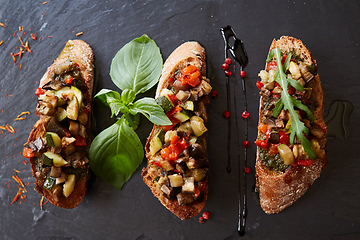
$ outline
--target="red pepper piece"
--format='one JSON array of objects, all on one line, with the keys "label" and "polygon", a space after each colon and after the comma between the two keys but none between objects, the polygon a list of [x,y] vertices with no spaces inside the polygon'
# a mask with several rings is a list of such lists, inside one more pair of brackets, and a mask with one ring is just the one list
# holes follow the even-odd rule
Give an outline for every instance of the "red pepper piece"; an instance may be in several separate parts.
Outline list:
[{"label": "red pepper piece", "polygon": [[69,78],[67,78],[66,81],[66,83],[71,85],[73,81],[73,77]]},{"label": "red pepper piece", "polygon": [[33,150],[29,148],[24,148],[23,151],[23,157],[27,158],[31,159],[30,158],[34,157],[34,155],[35,155]]},{"label": "red pepper piece", "polygon": [[281,131],[279,132],[280,138],[280,143],[288,145],[290,144],[290,139],[289,135],[284,132],[285,131]]},{"label": "red pepper piece", "polygon": [[256,84],[257,87],[260,91],[263,86],[263,83],[262,83],[259,81],[257,81]]},{"label": "red pepper piece", "polygon": [[75,136],[76,140],[74,143],[75,146],[87,146],[86,139],[86,138],[80,136],[80,135],[76,135],[78,136]]},{"label": "red pepper piece", "polygon": [[38,87],[35,91],[35,94],[39,97],[41,95],[45,93],[45,89],[44,91],[43,89],[39,87],[39,89]]}]

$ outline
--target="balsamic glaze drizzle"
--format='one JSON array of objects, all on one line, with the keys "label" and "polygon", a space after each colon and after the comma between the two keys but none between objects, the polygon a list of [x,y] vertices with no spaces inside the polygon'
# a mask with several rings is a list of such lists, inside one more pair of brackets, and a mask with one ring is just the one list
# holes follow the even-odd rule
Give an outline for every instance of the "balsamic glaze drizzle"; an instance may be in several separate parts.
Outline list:
[{"label": "balsamic glaze drizzle", "polygon": [[[240,73],[248,62],[248,58],[242,42],[241,40],[237,38],[235,33],[229,24],[226,28],[221,28],[221,32],[225,43],[225,58],[229,57],[228,56],[228,52],[230,52],[232,56],[240,65]],[[239,236],[244,236],[245,232],[246,219],[247,215],[247,204],[246,173],[243,171],[241,171],[240,156],[240,141],[238,141],[237,156],[238,154],[238,171],[239,183],[238,181],[239,189],[239,216],[237,229]],[[228,162],[227,171],[231,172],[230,157],[231,128],[231,122],[229,119],[228,124]],[[227,76],[227,82],[226,84],[227,88],[227,105],[229,111],[231,106],[231,105],[229,76]],[[236,103],[236,94],[234,94],[234,101],[235,115],[236,129],[239,137],[240,132],[238,125],[238,113]],[[247,107],[246,88],[245,81],[242,77],[242,85],[244,100],[244,110],[247,111]],[[248,139],[248,120],[246,117],[245,122],[245,141],[249,140]],[[247,166],[247,148],[244,148],[244,167]],[[230,37],[234,42],[233,46],[230,46],[229,41]],[[235,63],[234,65],[234,72],[236,72]],[[242,189],[241,186],[241,175],[242,177]]]}]

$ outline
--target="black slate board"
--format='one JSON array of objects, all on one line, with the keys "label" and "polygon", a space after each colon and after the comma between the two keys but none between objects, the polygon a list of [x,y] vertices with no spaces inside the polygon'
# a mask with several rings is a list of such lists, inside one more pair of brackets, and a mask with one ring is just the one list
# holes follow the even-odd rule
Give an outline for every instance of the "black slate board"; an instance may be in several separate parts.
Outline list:
[{"label": "black slate board", "polygon": [[[360,88],[358,69],[360,62],[360,32],[359,1],[351,1],[176,1],[78,1],[50,0],[45,5],[43,1],[8,1],[0,0],[0,22],[5,24],[6,28],[0,27],[0,40],[4,41],[0,48],[0,125],[9,124],[15,128],[15,135],[3,131],[0,136],[0,239],[239,239],[236,229],[238,214],[237,141],[242,142],[244,134],[243,119],[239,118],[240,135],[231,142],[232,172],[227,174],[227,121],[221,116],[226,107],[226,94],[225,77],[221,66],[224,60],[223,42],[219,29],[230,24],[243,41],[249,57],[246,82],[248,96],[249,126],[249,140],[252,144],[256,137],[258,105],[258,90],[255,85],[258,72],[264,67],[268,49],[272,40],[283,35],[293,36],[302,40],[310,50],[317,61],[325,98],[325,115],[329,112],[330,104],[336,100],[349,101],[355,107],[348,122],[350,132],[347,138],[337,136],[328,138],[327,152],[330,163],[317,181],[295,204],[277,215],[266,215],[251,195],[251,188],[254,184],[255,145],[251,144],[248,154],[248,162],[253,172],[248,177],[248,215],[245,239],[356,239],[360,238],[359,195],[360,164],[358,154],[360,127],[356,122],[360,117],[358,92]],[[164,60],[181,43],[191,40],[199,41],[207,50],[207,73],[214,89],[219,92],[219,98],[212,101],[208,108],[208,154],[211,165],[208,200],[204,210],[210,211],[211,217],[206,223],[200,224],[197,217],[187,221],[179,220],[163,207],[143,183],[141,177],[141,168],[145,166],[145,160],[121,192],[97,177],[82,202],[76,209],[66,210],[46,204],[41,212],[39,204],[41,197],[34,191],[29,162],[25,165],[20,153],[32,127],[38,118],[35,113],[36,99],[34,92],[41,77],[69,39],[82,39],[90,44],[95,54],[97,92],[102,88],[116,89],[109,76],[110,63],[114,55],[123,45],[142,34],[148,34],[160,47]],[[13,63],[10,53],[15,53],[20,45],[18,38],[12,38],[16,29],[19,37],[19,26],[23,26],[24,39],[30,38],[30,33],[37,33],[38,40],[28,39],[33,54],[25,53],[20,61],[21,68]],[[94,132],[98,133],[113,122],[108,113],[101,105],[95,103],[96,125]],[[27,199],[10,204],[18,189],[13,179],[14,169],[21,172],[17,174],[27,184]],[[238,110],[243,104],[240,77],[236,75],[236,81],[232,78],[233,93],[238,94]],[[145,118],[137,132],[144,143],[152,126]],[[25,120],[13,122],[16,116],[24,111],[32,112]],[[154,96],[153,88],[145,96]],[[77,37],[78,31],[84,34]]]}]

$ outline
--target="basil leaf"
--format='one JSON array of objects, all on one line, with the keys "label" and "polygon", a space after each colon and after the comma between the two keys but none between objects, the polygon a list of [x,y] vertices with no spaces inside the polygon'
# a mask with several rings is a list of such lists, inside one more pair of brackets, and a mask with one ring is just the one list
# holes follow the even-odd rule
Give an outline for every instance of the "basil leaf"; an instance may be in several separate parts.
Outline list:
[{"label": "basil leaf", "polygon": [[143,93],[153,87],[158,82],[162,69],[162,57],[160,51],[155,42],[146,35],[133,40],[120,49],[113,59],[111,64],[110,73],[111,78],[115,85],[122,90],[129,89],[133,90],[136,96],[139,93]]},{"label": "basil leaf", "polygon": [[128,104],[133,102],[136,96],[135,95],[134,91],[133,91],[129,89],[124,89],[126,90],[123,90],[121,94],[121,98],[124,103],[124,104]]},{"label": "basil leaf", "polygon": [[146,117],[153,123],[157,125],[171,125],[172,123],[169,119],[164,112],[163,108],[162,108],[157,104],[153,98],[142,98],[134,103],[133,105],[129,106],[129,109],[130,113],[134,115],[138,113],[141,113]]},{"label": "basil leaf", "polygon": [[128,111],[126,107],[123,103],[122,103],[120,94],[118,92],[106,89],[102,89],[99,93],[95,95],[95,98],[97,98],[101,100],[104,104],[110,107],[111,111],[111,117],[116,116],[121,112],[125,112]]},{"label": "basil leaf", "polygon": [[142,144],[138,136],[126,123],[124,117],[121,117],[115,124],[104,130],[98,135],[95,138],[92,143],[89,151],[90,167],[93,172],[102,179],[115,186],[120,191],[123,185],[131,176],[134,171],[138,168],[142,161],[144,156],[144,152]]}]

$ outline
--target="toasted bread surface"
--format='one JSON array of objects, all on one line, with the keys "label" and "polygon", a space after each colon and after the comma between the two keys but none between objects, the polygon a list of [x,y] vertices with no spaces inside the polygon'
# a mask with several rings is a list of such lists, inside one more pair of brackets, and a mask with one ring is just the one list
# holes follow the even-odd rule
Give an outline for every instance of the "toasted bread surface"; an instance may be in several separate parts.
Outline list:
[{"label": "toasted bread surface", "polygon": [[[201,197],[191,204],[180,206],[176,199],[170,199],[165,196],[159,187],[153,180],[158,176],[158,168],[149,161],[152,157],[150,150],[150,142],[158,131],[158,127],[155,124],[148,138],[145,146],[146,156],[148,159],[147,167],[142,169],[142,175],[144,183],[149,187],[154,195],[165,207],[182,220],[190,219],[200,213],[206,203],[208,190],[207,184],[202,190]],[[196,66],[200,71],[204,80],[206,74],[205,55],[204,49],[198,42],[186,42],[173,51],[164,64],[161,77],[156,91],[156,98],[159,97],[162,90],[167,88],[171,85],[170,80],[174,73],[190,65]],[[197,142],[201,145],[205,152],[205,158],[206,156],[206,141],[205,134],[204,134],[197,138]],[[207,97],[199,100],[206,104],[207,104]],[[205,180],[207,183],[207,175]]]},{"label": "toasted bread surface", "polygon": [[[290,166],[283,172],[270,170],[262,164],[260,157],[259,146],[257,150],[256,169],[256,184],[260,199],[260,204],[265,213],[270,214],[278,213],[295,202],[298,198],[302,196],[318,177],[327,164],[327,159],[325,154],[317,157],[310,166]],[[323,117],[324,106],[323,99],[323,93],[320,82],[319,73],[304,86],[312,89],[312,94],[311,101],[314,108],[312,112],[315,118],[314,125],[320,126],[325,133],[324,136],[317,140],[320,146],[322,152],[325,152],[326,138],[326,126]],[[294,52],[306,65],[316,65],[316,61],[312,57],[310,52],[301,41],[292,37],[284,36],[277,40],[273,39],[269,52],[274,48],[278,48],[284,53]],[[262,95],[260,99],[259,124],[265,119],[264,112],[265,101]],[[265,70],[270,70],[270,66],[268,62],[265,67]],[[260,129],[258,132],[258,140],[261,135]]]},{"label": "toasted bread surface", "polygon": [[[82,112],[86,110],[88,115],[90,116],[93,85],[94,80],[93,57],[94,59],[93,53],[89,45],[85,42],[81,40],[69,40],[59,56],[47,70],[40,81],[39,89],[54,81],[54,67],[67,61],[70,61],[76,63],[80,73],[82,81],[81,85],[84,106],[82,106]],[[44,187],[44,177],[39,177],[40,173],[37,164],[37,162],[40,156],[31,157],[30,159],[33,177],[35,177],[35,191],[42,195],[54,205],[60,207],[70,209],[76,207],[82,200],[85,194],[87,187],[87,182],[89,178],[89,165],[87,163],[81,167],[81,174],[76,175],[76,181],[74,189],[71,194],[67,197],[61,194],[54,196],[54,189],[49,190]],[[50,116],[39,113],[37,113],[40,117],[33,127],[28,139],[27,144],[31,143],[40,138],[45,139],[45,135],[48,130],[47,127],[49,122],[53,116]],[[82,147],[82,151],[86,151],[91,142],[90,131],[91,125],[90,118],[89,116],[87,122],[83,125],[86,129],[86,141],[87,147]]]}]

